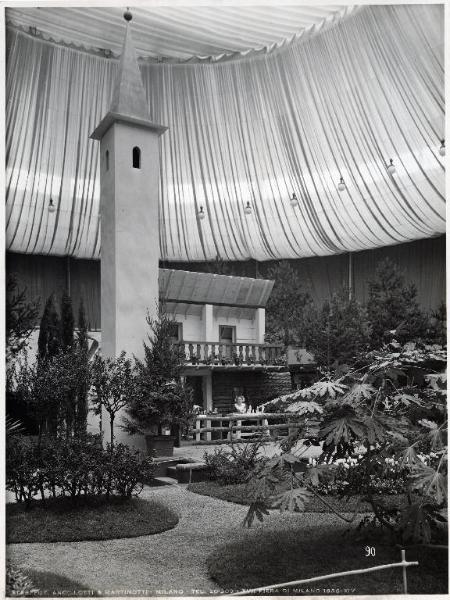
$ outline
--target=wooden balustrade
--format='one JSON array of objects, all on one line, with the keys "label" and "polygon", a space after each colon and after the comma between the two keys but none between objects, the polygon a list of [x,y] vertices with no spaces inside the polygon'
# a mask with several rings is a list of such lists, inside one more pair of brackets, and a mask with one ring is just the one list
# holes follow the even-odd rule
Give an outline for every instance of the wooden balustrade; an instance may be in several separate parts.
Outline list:
[{"label": "wooden balustrade", "polygon": [[263,365],[271,365],[286,366],[286,360],[285,349],[283,345],[265,344],[225,343],[209,342],[183,341],[177,343],[181,353],[185,358],[187,364],[196,365],[220,365],[224,366],[229,365],[240,366]]},{"label": "wooden balustrade", "polygon": [[[190,432],[195,435],[196,442],[228,439],[229,441],[241,439],[243,435],[260,435],[272,437],[277,437],[280,435],[288,435],[298,428],[299,425],[295,415],[284,413],[251,413],[247,414],[215,415],[198,415],[196,418],[195,428]],[[275,420],[275,423],[269,422]]]}]

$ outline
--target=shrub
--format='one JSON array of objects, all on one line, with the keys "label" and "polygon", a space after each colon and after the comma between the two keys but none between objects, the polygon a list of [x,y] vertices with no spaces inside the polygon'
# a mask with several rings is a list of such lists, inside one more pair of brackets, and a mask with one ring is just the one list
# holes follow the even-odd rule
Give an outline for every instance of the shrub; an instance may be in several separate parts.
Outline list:
[{"label": "shrub", "polygon": [[232,444],[228,449],[223,447],[215,449],[214,453],[209,453],[205,452],[204,457],[205,462],[208,467],[211,479],[216,480],[222,485],[238,484],[247,482],[256,466],[265,460],[259,456],[261,445],[260,443],[249,443],[247,444]]},{"label": "shrub", "polygon": [[151,458],[147,457],[141,460],[139,458],[139,453],[131,451],[129,447],[123,444],[116,444],[112,456],[112,489],[119,495],[123,497],[130,497],[134,494],[137,495],[142,491],[144,483],[153,477],[154,469]]},{"label": "shrub", "polygon": [[7,472],[7,489],[15,492],[17,502],[25,501],[28,505],[38,492],[44,500],[46,496],[67,496],[73,499],[83,496],[116,495],[128,498],[139,494],[145,484],[153,475],[152,458],[141,459],[138,452],[133,452],[126,445],[118,444],[112,451],[110,445],[106,450],[102,448],[99,438],[95,436],[87,436],[83,438],[45,438],[40,445],[29,438],[22,436],[15,436],[8,444],[6,472]]},{"label": "shrub", "polygon": [[33,496],[43,489],[40,474],[36,453],[36,449],[31,439],[20,435],[16,435],[7,440],[6,469],[6,485],[7,489],[14,492],[17,501],[24,501],[28,503],[32,500]]}]

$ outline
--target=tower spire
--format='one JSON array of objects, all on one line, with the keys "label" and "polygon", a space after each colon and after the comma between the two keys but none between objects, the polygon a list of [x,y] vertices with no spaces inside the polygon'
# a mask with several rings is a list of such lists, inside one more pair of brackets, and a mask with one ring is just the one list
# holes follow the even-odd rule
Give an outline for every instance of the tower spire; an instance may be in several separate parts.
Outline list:
[{"label": "tower spire", "polygon": [[131,27],[132,14],[128,9],[123,15],[127,25],[121,56],[110,107],[108,111],[90,137],[99,141],[112,124],[117,121],[122,121],[134,123],[154,130],[161,134],[168,128],[154,123],[150,119],[146,95],[132,38]]},{"label": "tower spire", "polygon": [[110,112],[135,117],[142,119],[149,119],[149,114],[146,96],[143,84],[135,50],[133,43],[130,24],[132,16],[128,10],[124,15],[125,20],[127,21],[126,30],[114,91],[110,108]]}]

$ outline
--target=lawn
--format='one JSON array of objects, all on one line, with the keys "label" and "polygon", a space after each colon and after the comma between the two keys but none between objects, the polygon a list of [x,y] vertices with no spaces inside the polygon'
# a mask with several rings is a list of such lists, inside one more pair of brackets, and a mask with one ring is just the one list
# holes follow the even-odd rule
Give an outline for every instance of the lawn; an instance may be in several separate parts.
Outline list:
[{"label": "lawn", "polygon": [[[322,526],[311,529],[287,529],[277,532],[254,529],[246,539],[229,543],[218,548],[209,555],[207,562],[209,575],[215,582],[228,592],[254,588],[344,571],[371,567],[400,561],[400,548],[360,539],[355,534],[343,536],[342,532],[332,531]],[[402,569],[390,569],[374,573],[327,580],[269,592],[275,595],[281,595],[370,594],[402,594]],[[448,575],[447,552],[439,549],[417,547],[407,549],[406,559],[419,561],[419,566],[408,568],[408,594],[446,594],[448,589]],[[375,549],[375,556],[366,557],[365,545],[372,545]]]},{"label": "lawn", "polygon": [[[223,486],[214,481],[205,481],[203,482],[193,483],[189,484],[188,489],[192,492],[239,504],[249,505],[250,503],[246,487],[246,484],[239,484]],[[333,507],[336,511],[352,513],[358,505],[358,499],[354,497],[347,499],[341,499],[336,496],[323,496],[327,503]],[[322,501],[314,496],[309,502],[306,507],[306,512],[333,512]],[[401,495],[384,496],[385,503],[391,506],[402,502],[403,498]],[[366,502],[360,502],[358,512],[371,512],[371,506]]]},{"label": "lawn", "polygon": [[73,505],[69,498],[48,499],[44,507],[41,501],[35,501],[28,511],[22,503],[7,504],[6,509],[6,543],[61,542],[116,539],[155,534],[175,527],[178,522],[178,516],[161,503],[136,498],[125,500],[118,498],[103,498],[95,497]]}]

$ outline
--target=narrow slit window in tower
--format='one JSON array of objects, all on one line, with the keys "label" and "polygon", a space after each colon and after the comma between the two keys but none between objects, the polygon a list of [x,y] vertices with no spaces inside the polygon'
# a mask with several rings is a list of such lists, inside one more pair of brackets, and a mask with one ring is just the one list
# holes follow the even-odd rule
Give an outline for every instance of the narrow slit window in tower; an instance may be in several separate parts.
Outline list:
[{"label": "narrow slit window in tower", "polygon": [[141,167],[141,152],[139,147],[135,147],[134,146],[132,155],[133,163],[133,168],[140,169]]},{"label": "narrow slit window in tower", "polygon": [[109,152],[107,149],[105,155],[106,170],[108,171],[109,169]]}]

